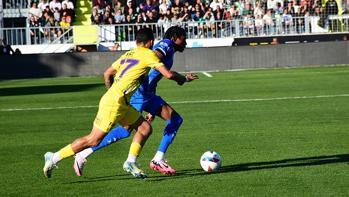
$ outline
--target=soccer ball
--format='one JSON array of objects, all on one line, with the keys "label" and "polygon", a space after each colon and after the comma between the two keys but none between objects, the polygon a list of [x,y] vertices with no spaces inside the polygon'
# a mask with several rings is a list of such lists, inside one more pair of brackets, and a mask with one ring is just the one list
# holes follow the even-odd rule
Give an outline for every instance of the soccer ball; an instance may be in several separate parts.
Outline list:
[{"label": "soccer ball", "polygon": [[213,151],[207,151],[201,156],[200,160],[200,164],[203,170],[207,172],[217,171],[221,166],[222,162],[221,157],[217,152]]}]

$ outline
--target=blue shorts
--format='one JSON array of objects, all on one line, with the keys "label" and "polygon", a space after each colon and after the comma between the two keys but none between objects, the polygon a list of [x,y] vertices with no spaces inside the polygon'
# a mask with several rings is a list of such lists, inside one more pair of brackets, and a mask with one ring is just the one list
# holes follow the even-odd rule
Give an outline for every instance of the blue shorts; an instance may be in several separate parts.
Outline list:
[{"label": "blue shorts", "polygon": [[133,99],[131,98],[130,104],[138,111],[140,112],[145,111],[155,116],[156,114],[157,116],[162,106],[166,103],[160,96],[155,95],[149,99],[145,101],[142,99]]}]

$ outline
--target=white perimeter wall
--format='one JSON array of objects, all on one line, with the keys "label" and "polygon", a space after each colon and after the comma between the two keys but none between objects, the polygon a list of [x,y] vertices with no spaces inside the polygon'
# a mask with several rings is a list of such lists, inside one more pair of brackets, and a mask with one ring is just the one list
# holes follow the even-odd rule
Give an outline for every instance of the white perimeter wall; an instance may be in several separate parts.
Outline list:
[{"label": "white perimeter wall", "polygon": [[[11,47],[15,50],[17,48],[21,50],[22,54],[34,54],[55,53],[63,53],[69,51],[74,48],[75,44],[53,44],[51,45],[47,44],[44,44],[40,45],[14,45]],[[187,48],[210,47],[212,47],[231,46],[234,40],[234,38],[216,38],[212,39],[187,39]],[[120,46],[120,50],[128,50],[135,47],[136,46],[134,41],[130,41],[132,42],[121,42]],[[113,45],[113,43],[111,42],[107,42],[105,43],[100,43],[97,47],[99,51],[107,51],[109,47]],[[158,40],[155,41],[158,42]]]}]

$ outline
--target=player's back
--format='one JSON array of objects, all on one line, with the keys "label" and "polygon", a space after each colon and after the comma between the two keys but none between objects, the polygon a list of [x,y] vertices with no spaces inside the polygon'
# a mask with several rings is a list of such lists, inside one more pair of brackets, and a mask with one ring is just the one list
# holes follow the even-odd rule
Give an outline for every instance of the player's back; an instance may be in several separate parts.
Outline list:
[{"label": "player's back", "polygon": [[[158,71],[154,69],[151,69],[148,75],[144,80],[133,96],[132,99],[137,100],[147,100],[154,96],[156,92],[157,83],[161,80],[162,76],[162,74]],[[153,50],[155,50],[161,53],[163,57],[162,56],[161,62],[164,63],[165,67],[170,70],[172,68],[174,55],[175,52],[172,41],[169,39],[163,39],[156,44],[154,45]]]},{"label": "player's back", "polygon": [[138,87],[148,73],[150,69],[159,66],[163,65],[160,60],[153,51],[147,48],[141,47],[137,47],[137,48],[130,50],[120,57],[117,61],[112,64],[112,66],[116,71],[114,82],[112,86],[108,91],[109,92],[120,94],[127,96],[131,95]]}]

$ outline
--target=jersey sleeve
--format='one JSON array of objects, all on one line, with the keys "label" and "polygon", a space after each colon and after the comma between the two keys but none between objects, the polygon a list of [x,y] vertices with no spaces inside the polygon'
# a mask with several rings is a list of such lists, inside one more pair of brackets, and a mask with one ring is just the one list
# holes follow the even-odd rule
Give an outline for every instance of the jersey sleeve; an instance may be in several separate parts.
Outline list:
[{"label": "jersey sleeve", "polygon": [[165,56],[169,53],[168,52],[170,49],[169,43],[168,43],[164,40],[163,40],[159,42],[154,49],[155,50],[156,50],[162,53],[163,56]]}]

